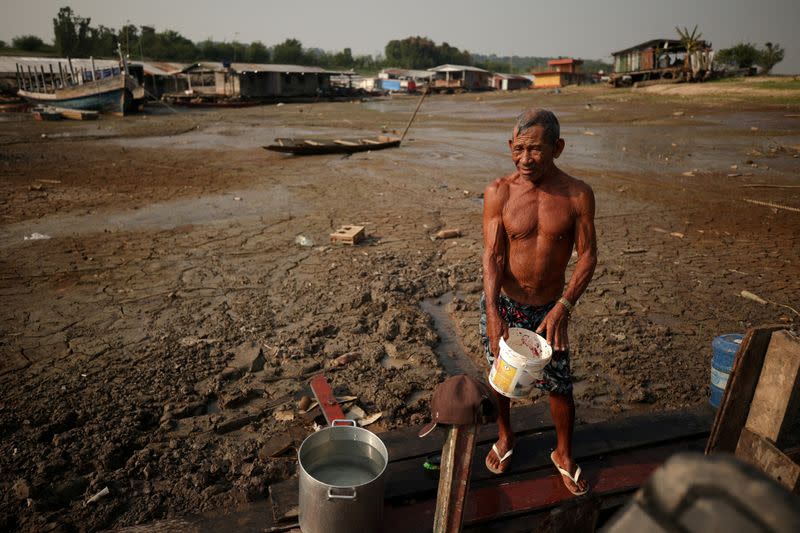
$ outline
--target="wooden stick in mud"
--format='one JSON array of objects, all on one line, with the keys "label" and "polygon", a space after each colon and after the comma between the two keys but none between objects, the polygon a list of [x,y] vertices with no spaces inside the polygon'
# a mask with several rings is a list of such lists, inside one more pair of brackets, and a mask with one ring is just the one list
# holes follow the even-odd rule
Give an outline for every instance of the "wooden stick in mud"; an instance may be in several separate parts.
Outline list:
[{"label": "wooden stick in mud", "polygon": [[401,137],[400,142],[402,144],[407,132],[412,124],[417,113],[421,106],[424,99],[428,92],[428,87],[423,92],[421,97],[416,108],[409,121]]}]

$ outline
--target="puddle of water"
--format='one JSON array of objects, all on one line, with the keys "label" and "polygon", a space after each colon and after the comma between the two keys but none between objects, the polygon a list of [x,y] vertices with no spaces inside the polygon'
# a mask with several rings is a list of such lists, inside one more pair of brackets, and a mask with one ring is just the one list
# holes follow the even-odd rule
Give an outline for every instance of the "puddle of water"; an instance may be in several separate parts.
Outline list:
[{"label": "puddle of water", "polygon": [[[25,236],[37,232],[56,238],[70,235],[92,233],[101,231],[164,230],[186,225],[196,225],[228,224],[233,220],[256,218],[266,222],[304,213],[306,209],[297,201],[286,187],[278,185],[260,190],[234,191],[226,194],[152,204],[136,210],[132,209],[118,212],[100,212],[89,214],[73,214],[53,215],[34,220],[27,220],[0,228],[0,250],[22,244]],[[35,245],[49,241],[31,241],[24,244]]]},{"label": "puddle of water", "polygon": [[443,369],[448,376],[466,374],[476,377],[480,375],[475,365],[466,353],[447,309],[448,305],[456,295],[451,292],[436,298],[425,299],[420,303],[421,309],[433,318],[435,328],[440,340],[435,349],[439,361]]}]

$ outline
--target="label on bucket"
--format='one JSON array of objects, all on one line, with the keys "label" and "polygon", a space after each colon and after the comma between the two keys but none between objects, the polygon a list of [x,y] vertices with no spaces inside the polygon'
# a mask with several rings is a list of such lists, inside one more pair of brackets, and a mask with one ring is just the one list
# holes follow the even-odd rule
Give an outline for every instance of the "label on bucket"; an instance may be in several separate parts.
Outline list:
[{"label": "label on bucket", "polygon": [[716,387],[720,389],[725,389],[729,378],[729,374],[712,367],[711,370],[711,384]]},{"label": "label on bucket", "polygon": [[518,369],[504,361],[501,355],[495,359],[490,375],[490,381],[498,391],[505,394],[512,394],[516,383],[516,377]]}]

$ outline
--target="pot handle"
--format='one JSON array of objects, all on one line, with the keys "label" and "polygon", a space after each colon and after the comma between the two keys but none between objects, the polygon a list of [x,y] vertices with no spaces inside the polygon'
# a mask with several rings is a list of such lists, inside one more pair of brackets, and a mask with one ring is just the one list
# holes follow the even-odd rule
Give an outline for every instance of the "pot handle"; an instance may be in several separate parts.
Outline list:
[{"label": "pot handle", "polygon": [[343,491],[352,491],[351,494],[334,494],[334,488],[332,487],[328,489],[327,495],[329,500],[335,499],[350,500],[356,501],[357,496],[357,492],[355,487],[343,488],[336,488],[336,490]]},{"label": "pot handle", "polygon": [[331,422],[331,426],[349,426],[356,427],[357,425],[355,421],[354,420],[346,419],[336,419]]}]

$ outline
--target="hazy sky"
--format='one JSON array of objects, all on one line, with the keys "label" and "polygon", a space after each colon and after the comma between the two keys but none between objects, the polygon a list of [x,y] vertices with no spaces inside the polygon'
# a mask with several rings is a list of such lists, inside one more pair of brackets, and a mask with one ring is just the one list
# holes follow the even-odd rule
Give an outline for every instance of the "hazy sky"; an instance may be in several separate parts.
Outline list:
[{"label": "hazy sky", "polygon": [[775,73],[800,73],[800,0],[494,0],[390,0],[355,1],[347,0],[191,0],[0,0],[0,38],[8,42],[16,35],[35,34],[50,42],[53,37],[52,20],[60,7],[68,5],[80,16],[92,18],[92,24],[118,28],[128,21],[137,25],[154,25],[157,30],[172,29],[195,41],[211,38],[218,40],[260,41],[269,46],[291,37],[299,39],[304,46],[333,50],[351,47],[355,54],[380,54],[388,40],[419,35],[477,53],[502,55],[565,56],[610,60],[610,53],[653,38],[677,38],[675,26],[692,28],[696,23],[703,35],[717,50],[746,40],[761,46],[768,40],[784,46],[786,57],[775,69]]}]

